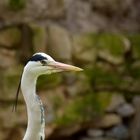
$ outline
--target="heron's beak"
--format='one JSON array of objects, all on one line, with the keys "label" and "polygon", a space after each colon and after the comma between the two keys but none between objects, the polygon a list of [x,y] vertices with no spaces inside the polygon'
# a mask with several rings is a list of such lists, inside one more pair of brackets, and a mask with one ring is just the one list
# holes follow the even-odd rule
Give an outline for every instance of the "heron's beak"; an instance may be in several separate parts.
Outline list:
[{"label": "heron's beak", "polygon": [[49,62],[48,66],[53,67],[51,68],[57,69],[63,71],[80,71],[84,70],[78,67],[67,64],[62,63],[60,62],[52,61],[50,62]]}]

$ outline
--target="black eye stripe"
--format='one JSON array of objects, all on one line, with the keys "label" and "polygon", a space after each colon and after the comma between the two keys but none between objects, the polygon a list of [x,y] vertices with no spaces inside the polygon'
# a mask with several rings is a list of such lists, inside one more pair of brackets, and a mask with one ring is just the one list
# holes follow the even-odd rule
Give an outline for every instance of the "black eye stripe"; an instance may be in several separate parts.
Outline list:
[{"label": "black eye stripe", "polygon": [[29,61],[41,61],[45,59],[46,61],[47,59],[47,58],[41,55],[37,54],[33,56],[32,56]]}]

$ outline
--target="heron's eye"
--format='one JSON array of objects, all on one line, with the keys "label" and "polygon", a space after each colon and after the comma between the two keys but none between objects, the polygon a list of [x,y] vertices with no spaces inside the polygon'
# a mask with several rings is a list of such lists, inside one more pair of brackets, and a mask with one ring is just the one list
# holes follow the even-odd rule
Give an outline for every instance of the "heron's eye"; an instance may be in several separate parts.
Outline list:
[{"label": "heron's eye", "polygon": [[46,65],[46,61],[44,60],[42,60],[40,61],[42,65]]}]

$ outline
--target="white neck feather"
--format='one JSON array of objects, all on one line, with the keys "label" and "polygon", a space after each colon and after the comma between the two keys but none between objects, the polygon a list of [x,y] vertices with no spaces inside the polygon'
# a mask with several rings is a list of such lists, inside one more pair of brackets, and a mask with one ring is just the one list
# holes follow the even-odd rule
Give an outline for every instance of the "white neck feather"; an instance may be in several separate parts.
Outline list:
[{"label": "white neck feather", "polygon": [[27,108],[28,122],[27,129],[24,137],[23,140],[43,140],[45,139],[45,135],[44,131],[45,127],[45,122],[44,111],[42,103],[38,96],[36,94],[36,86],[37,76],[32,75],[29,73],[25,71],[24,71],[22,76],[21,83],[21,88],[26,104]]}]

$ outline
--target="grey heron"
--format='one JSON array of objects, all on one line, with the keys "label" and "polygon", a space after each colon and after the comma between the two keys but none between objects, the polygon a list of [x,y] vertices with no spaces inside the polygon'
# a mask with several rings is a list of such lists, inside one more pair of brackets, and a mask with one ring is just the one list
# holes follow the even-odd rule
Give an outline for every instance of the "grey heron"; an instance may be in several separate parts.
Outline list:
[{"label": "grey heron", "polygon": [[36,53],[31,57],[25,66],[22,74],[21,79],[17,93],[16,97],[18,98],[19,87],[20,88],[21,86],[21,90],[26,104],[27,110],[28,121],[27,128],[25,135],[23,139],[24,140],[44,140],[45,138],[45,118],[43,105],[40,98],[39,97],[36,93],[36,85],[37,79],[40,75],[45,74],[49,74],[64,71],[79,71],[83,70],[81,68],[70,65],[55,61],[52,57],[44,53]]}]

